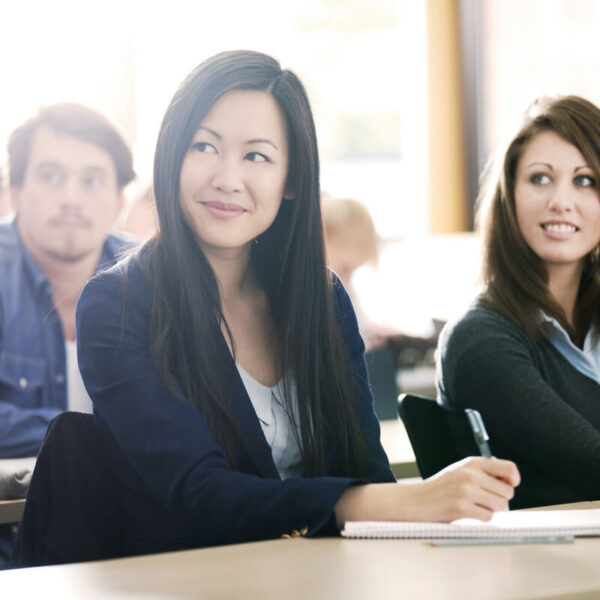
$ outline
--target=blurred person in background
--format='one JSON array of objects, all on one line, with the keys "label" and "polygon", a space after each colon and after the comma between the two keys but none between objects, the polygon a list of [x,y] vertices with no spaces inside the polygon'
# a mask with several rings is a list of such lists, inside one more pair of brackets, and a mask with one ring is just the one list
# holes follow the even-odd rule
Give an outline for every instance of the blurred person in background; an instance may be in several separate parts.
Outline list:
[{"label": "blurred person in background", "polygon": [[[36,457],[50,419],[66,409],[91,412],[91,402],[83,385],[77,363],[75,335],[75,305],[83,285],[96,270],[114,263],[118,253],[127,247],[124,240],[108,233],[121,207],[123,189],[134,177],[131,151],[115,127],[100,113],[81,105],[65,103],[46,106],[11,133],[8,142],[10,200],[16,217],[0,225],[0,458]],[[16,530],[9,525],[0,526],[0,568],[6,566]]]},{"label": "blurred person in background", "polygon": [[[340,277],[350,296],[357,318],[360,333],[365,345],[366,353],[365,357],[377,414],[380,419],[397,419],[397,397],[400,390],[397,381],[398,369],[410,369],[424,362],[429,353],[433,354],[437,341],[437,333],[428,338],[405,334],[396,326],[373,319],[363,305],[359,291],[354,284],[354,276],[361,267],[373,267],[373,273],[365,273],[369,278],[370,285],[380,289],[380,275],[375,272],[379,255],[379,243],[373,220],[366,206],[360,201],[350,198],[336,198],[326,192],[321,192],[323,222],[325,234],[328,266]],[[392,300],[395,307],[400,300]]]},{"label": "blurred person in background", "polygon": [[123,188],[135,177],[130,149],[114,125],[101,114],[85,106],[69,103],[48,105],[12,132],[8,141],[10,199],[16,217],[0,226],[0,458],[36,456],[49,421],[58,413],[67,409],[91,411],[91,404],[78,372],[75,343],[75,306],[83,285],[99,269],[113,264],[117,256],[128,244],[125,240],[109,233],[123,203]]},{"label": "blurred person in background", "polygon": [[321,192],[321,205],[326,244],[328,265],[339,276],[350,296],[357,318],[360,332],[367,351],[384,345],[386,335],[392,333],[383,326],[379,326],[370,320],[361,304],[360,299],[352,283],[352,276],[359,267],[369,264],[376,265],[378,257],[378,240],[372,217],[364,204],[352,198],[336,198],[325,192]]}]

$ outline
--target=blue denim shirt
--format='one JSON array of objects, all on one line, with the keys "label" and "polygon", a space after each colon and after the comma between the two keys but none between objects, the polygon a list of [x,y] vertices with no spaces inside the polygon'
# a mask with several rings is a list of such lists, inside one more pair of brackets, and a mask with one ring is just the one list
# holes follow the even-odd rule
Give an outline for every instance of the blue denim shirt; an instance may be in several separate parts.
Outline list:
[{"label": "blue denim shirt", "polygon": [[[23,246],[14,220],[0,225],[0,459],[36,455],[50,419],[67,409],[67,391],[65,345],[60,318],[55,310],[50,282]],[[98,269],[114,264],[117,254],[133,244],[113,235],[109,235],[103,247]]]}]

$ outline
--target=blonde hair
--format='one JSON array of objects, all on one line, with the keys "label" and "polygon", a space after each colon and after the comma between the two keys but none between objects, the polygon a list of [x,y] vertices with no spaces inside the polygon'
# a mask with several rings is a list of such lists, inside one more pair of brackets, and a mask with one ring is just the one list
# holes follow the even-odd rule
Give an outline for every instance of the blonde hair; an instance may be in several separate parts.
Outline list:
[{"label": "blonde hair", "polygon": [[365,261],[376,262],[378,255],[378,240],[372,217],[364,204],[357,200],[350,198],[335,198],[324,191],[321,195],[321,208],[326,240],[328,248],[334,239],[349,235],[351,235],[353,243],[361,249],[361,255],[365,257]]}]

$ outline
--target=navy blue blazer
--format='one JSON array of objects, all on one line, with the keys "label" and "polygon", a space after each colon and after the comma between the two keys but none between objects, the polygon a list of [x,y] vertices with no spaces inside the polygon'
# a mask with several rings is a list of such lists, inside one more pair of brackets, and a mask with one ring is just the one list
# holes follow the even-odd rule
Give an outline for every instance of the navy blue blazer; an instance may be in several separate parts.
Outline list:
[{"label": "navy blue blazer", "polygon": [[[149,352],[148,326],[152,293],[134,255],[125,266],[119,265],[92,278],[83,291],[77,307],[77,326],[79,366],[87,389],[94,403],[94,419],[112,469],[119,480],[120,502],[128,515],[125,553],[158,551],[275,538],[292,531],[307,528],[308,535],[337,533],[333,509],[340,496],[349,486],[366,480],[327,476],[311,478],[280,479],[254,409],[236,369],[231,409],[249,443],[246,451],[239,447],[237,471],[232,469],[222,449],[213,441],[205,420],[192,404],[174,396],[165,386]],[[364,361],[364,348],[350,300],[339,279],[334,286],[336,316],[356,374],[356,407],[368,454],[368,482],[393,482],[394,478],[379,439],[379,424],[375,414]],[[224,341],[222,361],[233,360]]]}]

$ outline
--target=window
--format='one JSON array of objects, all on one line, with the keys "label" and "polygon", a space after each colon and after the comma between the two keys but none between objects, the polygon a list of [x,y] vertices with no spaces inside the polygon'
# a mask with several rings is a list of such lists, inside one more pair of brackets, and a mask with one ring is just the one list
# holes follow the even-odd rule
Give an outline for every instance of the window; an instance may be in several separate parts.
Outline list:
[{"label": "window", "polygon": [[0,135],[2,139],[41,104],[66,100],[84,102],[104,110],[116,120],[133,143],[137,170],[144,182],[150,179],[157,132],[164,110],[181,79],[201,60],[219,51],[236,48],[250,48],[270,53],[299,74],[307,88],[315,113],[322,163],[322,188],[335,195],[355,197],[371,208],[378,231],[384,237],[396,237],[412,231],[427,230],[427,133],[425,3],[408,0],[304,0],[257,0],[252,3],[230,0],[208,4],[174,0],[146,4],[132,0],[107,0],[93,8],[78,0],[56,0],[50,3],[25,1],[4,8],[0,51],[3,57],[3,110],[0,116]]}]

